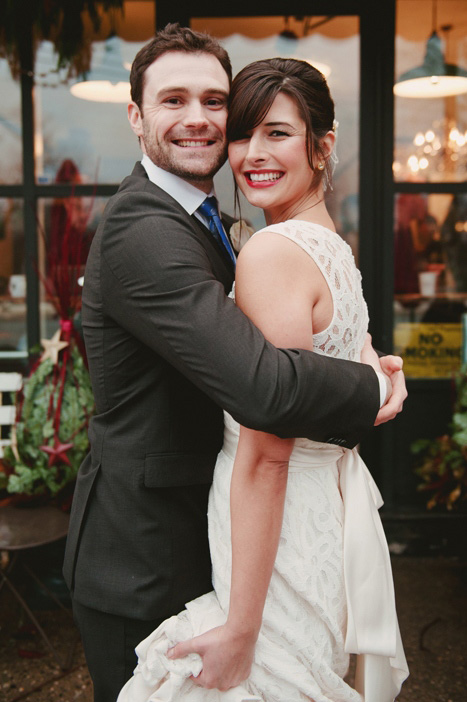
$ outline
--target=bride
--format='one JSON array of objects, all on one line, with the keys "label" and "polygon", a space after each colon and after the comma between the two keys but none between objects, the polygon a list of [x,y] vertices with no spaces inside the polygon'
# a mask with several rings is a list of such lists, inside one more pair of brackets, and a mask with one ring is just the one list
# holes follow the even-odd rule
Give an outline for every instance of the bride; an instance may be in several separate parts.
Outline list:
[{"label": "bride", "polygon": [[[397,621],[389,555],[378,511],[382,503],[378,489],[356,451],[304,439],[288,440],[241,427],[226,414],[223,448],[218,457],[209,504],[209,529],[214,591],[187,604],[186,610],[165,622],[137,647],[138,667],[119,695],[118,702],[393,702],[408,674]],[[378,359],[367,340],[368,314],[361,287],[361,278],[348,245],[339,237],[325,205],[324,190],[330,179],[330,160],[334,145],[334,105],[324,77],[306,62],[289,59],[272,59],[253,63],[241,71],[233,82],[227,129],[230,163],[238,186],[250,203],[264,210],[267,226],[249,240],[237,260],[235,302],[277,347],[306,348],[322,354],[370,363],[380,370]],[[354,687],[346,680],[350,653],[358,654]]]}]

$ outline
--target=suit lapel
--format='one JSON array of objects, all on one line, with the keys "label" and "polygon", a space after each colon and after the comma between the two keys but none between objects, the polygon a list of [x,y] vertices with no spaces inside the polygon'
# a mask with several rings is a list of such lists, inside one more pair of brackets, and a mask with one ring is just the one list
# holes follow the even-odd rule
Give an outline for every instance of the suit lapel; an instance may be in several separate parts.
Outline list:
[{"label": "suit lapel", "polygon": [[215,275],[223,284],[226,291],[230,291],[234,278],[234,272],[232,264],[222,252],[209,229],[199,220],[193,215],[190,216],[182,206],[169,194],[157,185],[151,182],[148,177],[146,171],[139,161],[137,162],[130,177],[124,181],[120,187],[121,190],[125,181],[130,182],[132,177],[143,178],[145,183],[145,187],[154,188],[157,192],[158,197],[168,203],[182,214],[187,224],[187,229],[195,235],[201,242],[209,257]]}]

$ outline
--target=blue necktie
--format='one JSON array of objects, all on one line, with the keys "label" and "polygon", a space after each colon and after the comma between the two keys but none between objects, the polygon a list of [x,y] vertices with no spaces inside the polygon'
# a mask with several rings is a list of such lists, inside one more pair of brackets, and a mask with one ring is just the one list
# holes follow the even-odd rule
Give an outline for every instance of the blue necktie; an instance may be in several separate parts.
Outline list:
[{"label": "blue necktie", "polygon": [[217,205],[217,201],[215,197],[207,197],[202,204],[198,207],[198,211],[208,220],[208,226],[214,237],[225,251],[226,251],[235,268],[236,260],[235,255],[232,247],[223,227]]}]

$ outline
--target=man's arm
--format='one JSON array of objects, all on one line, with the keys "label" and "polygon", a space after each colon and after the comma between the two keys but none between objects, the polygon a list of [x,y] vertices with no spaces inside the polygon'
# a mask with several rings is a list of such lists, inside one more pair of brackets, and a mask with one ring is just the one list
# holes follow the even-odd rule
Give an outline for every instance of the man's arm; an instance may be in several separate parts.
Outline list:
[{"label": "man's arm", "polygon": [[150,191],[121,197],[108,214],[102,245],[102,280],[104,299],[111,301],[107,313],[143,343],[157,352],[222,407],[228,410],[241,424],[285,437],[304,436],[320,441],[329,441],[350,447],[355,445],[373,424],[379,408],[379,391],[377,378],[372,368],[363,364],[329,358],[306,351],[275,348],[225,294],[223,287],[214,276],[208,255],[192,231],[189,216],[154,198]]}]

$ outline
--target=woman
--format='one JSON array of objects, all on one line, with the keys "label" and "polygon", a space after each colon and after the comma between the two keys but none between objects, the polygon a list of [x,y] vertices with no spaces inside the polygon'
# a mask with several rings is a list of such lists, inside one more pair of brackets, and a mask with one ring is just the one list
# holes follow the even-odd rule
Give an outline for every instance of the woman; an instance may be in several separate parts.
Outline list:
[{"label": "woman", "polygon": [[[209,530],[215,591],[187,604],[187,610],[166,622],[137,648],[139,663],[133,678],[124,686],[118,702],[157,700],[195,702],[260,700],[267,702],[392,702],[408,673],[396,619],[390,560],[377,509],[381,504],[379,493],[357,452],[303,439],[287,440],[240,427],[226,414],[224,445],[217,462],[209,507]],[[379,368],[378,360],[366,344],[368,315],[361,288],[361,278],[349,248],[337,234],[324,202],[324,183],[331,177],[329,164],[335,140],[333,103],[323,76],[304,61],[273,59],[248,65],[233,81],[228,122],[229,158],[238,186],[253,205],[263,208],[268,226],[253,236],[238,257],[235,301],[275,346],[308,348],[338,357],[369,362]],[[360,653],[355,688],[345,682],[350,653]]]}]

